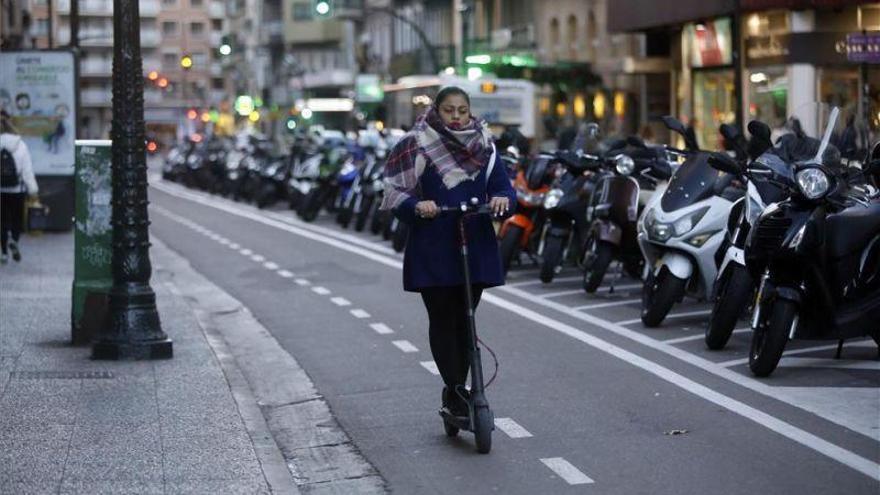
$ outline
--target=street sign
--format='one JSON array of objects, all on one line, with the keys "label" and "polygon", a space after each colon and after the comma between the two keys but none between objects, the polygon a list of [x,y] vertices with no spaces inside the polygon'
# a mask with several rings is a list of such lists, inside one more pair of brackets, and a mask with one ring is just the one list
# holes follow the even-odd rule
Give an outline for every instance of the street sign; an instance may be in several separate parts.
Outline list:
[{"label": "street sign", "polygon": [[855,33],[847,35],[846,46],[847,59],[852,62],[876,64],[880,64],[880,33]]}]

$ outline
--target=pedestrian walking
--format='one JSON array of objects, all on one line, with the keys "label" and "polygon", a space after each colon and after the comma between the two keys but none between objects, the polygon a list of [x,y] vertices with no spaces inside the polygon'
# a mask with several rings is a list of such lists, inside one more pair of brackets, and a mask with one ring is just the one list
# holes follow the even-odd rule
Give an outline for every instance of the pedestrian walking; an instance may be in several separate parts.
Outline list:
[{"label": "pedestrian walking", "polygon": [[27,194],[36,199],[38,192],[38,187],[32,168],[31,156],[27,146],[14,128],[9,115],[4,112],[0,115],[0,247],[3,251],[0,255],[0,263],[4,264],[8,263],[9,252],[17,263],[21,260],[19,241],[23,225],[25,201]]},{"label": "pedestrian walking", "polygon": [[[496,216],[504,216],[515,202],[515,193],[493,143],[493,137],[485,122],[471,115],[469,95],[459,87],[446,87],[439,92],[433,104],[391,151],[385,167],[385,192],[381,209],[390,210],[402,221],[411,225],[404,255],[403,283],[405,291],[420,293],[429,317],[429,337],[432,354],[445,385],[443,392],[443,407],[456,416],[467,415],[467,404],[457,395],[447,391],[463,389],[469,371],[467,304],[458,241],[458,224],[454,215],[440,215],[440,207],[453,207],[476,198],[482,203],[488,203]],[[483,289],[504,284],[504,276],[494,229],[488,215],[470,217],[466,226],[474,308],[478,304]]]}]

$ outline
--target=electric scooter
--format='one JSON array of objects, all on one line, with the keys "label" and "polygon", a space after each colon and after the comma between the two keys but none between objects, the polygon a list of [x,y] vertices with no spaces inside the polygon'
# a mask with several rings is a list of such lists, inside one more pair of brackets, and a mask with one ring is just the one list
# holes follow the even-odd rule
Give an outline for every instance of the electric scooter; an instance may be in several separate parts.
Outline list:
[{"label": "electric scooter", "polygon": [[468,256],[465,222],[468,217],[481,214],[492,214],[488,204],[478,204],[477,198],[472,198],[470,203],[462,202],[458,207],[441,207],[439,211],[459,214],[459,239],[464,278],[465,293],[467,304],[468,329],[469,341],[468,345],[471,382],[471,387],[469,393],[462,389],[453,390],[468,406],[468,416],[454,416],[445,408],[440,410],[447,436],[454,437],[462,430],[473,432],[475,436],[476,450],[482,454],[490,453],[494,426],[494,415],[486,398],[480,352],[476,331]]}]

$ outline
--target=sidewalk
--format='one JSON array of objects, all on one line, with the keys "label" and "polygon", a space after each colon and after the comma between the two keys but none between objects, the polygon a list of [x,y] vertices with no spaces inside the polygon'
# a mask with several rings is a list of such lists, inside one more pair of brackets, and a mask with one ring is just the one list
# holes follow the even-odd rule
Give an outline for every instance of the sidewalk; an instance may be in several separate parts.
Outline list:
[{"label": "sidewalk", "polygon": [[[159,361],[90,361],[90,347],[70,347],[70,304],[73,264],[73,234],[51,234],[23,239],[23,263],[0,266],[0,493],[176,493],[300,493],[326,493],[383,492],[382,480],[362,458],[336,461],[324,456],[325,465],[309,467],[310,450],[324,447],[311,431],[315,422],[333,419],[308,377],[239,303],[192,271],[185,261],[158,243],[151,251],[155,271],[151,285],[155,291],[163,329],[174,342],[174,359]],[[231,318],[230,323],[248,329],[250,346],[228,342],[220,317],[211,319],[212,314]],[[284,376],[288,384],[263,391],[253,378],[267,372],[267,363]],[[295,407],[269,408],[278,392],[286,393],[282,407],[307,402],[307,414]],[[334,445],[350,443],[341,429],[335,429]],[[267,358],[242,367],[248,352]],[[323,471],[321,480],[309,475]]]}]

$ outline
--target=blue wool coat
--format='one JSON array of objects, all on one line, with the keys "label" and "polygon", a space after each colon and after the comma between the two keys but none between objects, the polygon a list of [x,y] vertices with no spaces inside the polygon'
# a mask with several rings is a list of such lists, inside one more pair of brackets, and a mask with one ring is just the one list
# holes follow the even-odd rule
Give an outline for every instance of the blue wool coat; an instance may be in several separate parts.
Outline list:
[{"label": "blue wool coat", "polygon": [[[443,213],[433,219],[422,219],[415,214],[415,206],[418,201],[432,200],[439,206],[455,206],[476,196],[482,204],[488,202],[490,197],[508,197],[511,213],[516,203],[516,196],[506,172],[504,165],[497,156],[490,178],[486,178],[487,167],[483,168],[475,180],[466,180],[449,190],[445,187],[435,167],[428,161],[420,179],[418,197],[412,197],[400,204],[394,211],[395,215],[411,227],[404,255],[403,283],[405,291],[417,292],[424,288],[463,285],[464,278],[459,247],[458,218],[455,214]],[[470,274],[472,283],[485,288],[504,284],[504,276],[494,229],[489,215],[475,215],[466,220]]]}]

